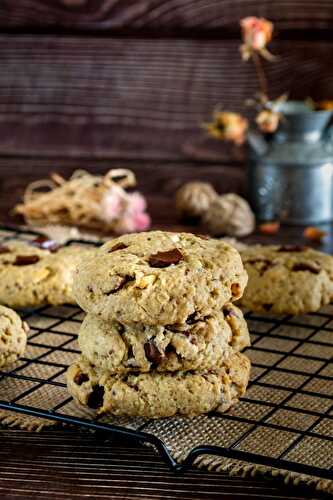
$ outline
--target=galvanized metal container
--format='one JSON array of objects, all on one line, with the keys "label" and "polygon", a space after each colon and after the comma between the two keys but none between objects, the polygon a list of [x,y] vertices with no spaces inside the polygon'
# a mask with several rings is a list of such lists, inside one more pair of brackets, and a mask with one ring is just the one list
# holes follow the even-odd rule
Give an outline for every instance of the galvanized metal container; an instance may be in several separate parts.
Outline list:
[{"label": "galvanized metal container", "polygon": [[274,220],[293,224],[316,224],[328,222],[333,220],[333,141],[331,137],[331,131],[328,125],[332,115],[332,111],[313,111],[304,104],[296,101],[289,101],[280,105],[279,111],[284,115],[278,130],[269,141],[257,132],[250,131],[249,136],[250,150],[249,154],[248,177],[249,197],[258,219],[263,221]]}]

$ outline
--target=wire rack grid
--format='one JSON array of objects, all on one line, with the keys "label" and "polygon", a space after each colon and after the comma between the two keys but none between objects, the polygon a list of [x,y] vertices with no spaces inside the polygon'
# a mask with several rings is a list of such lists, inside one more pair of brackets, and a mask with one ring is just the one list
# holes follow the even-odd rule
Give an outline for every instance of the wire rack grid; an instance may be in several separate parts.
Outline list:
[{"label": "wire rack grid", "polygon": [[[182,418],[152,420],[140,418],[103,417],[98,419],[92,410],[77,406],[66,391],[65,374],[68,366],[78,354],[77,334],[84,314],[78,307],[67,305],[59,307],[46,306],[22,313],[23,319],[29,323],[30,329],[26,354],[21,359],[7,369],[0,370],[0,409],[7,410],[124,436],[131,439],[153,445],[173,471],[181,471],[188,467],[201,455],[215,456],[277,468],[333,480],[333,305],[329,305],[317,313],[300,317],[291,316],[277,317],[269,315],[261,317],[251,313],[246,314],[251,334],[252,344],[246,351],[252,362],[251,380],[246,394],[237,405],[225,414],[212,413],[190,419]],[[15,238],[26,241],[35,238],[37,233],[2,226],[0,230],[0,241]]]}]

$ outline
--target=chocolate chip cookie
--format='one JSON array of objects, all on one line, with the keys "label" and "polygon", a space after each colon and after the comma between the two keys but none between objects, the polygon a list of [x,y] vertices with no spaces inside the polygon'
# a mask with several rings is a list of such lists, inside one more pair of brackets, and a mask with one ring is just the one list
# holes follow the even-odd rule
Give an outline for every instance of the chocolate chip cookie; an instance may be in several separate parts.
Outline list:
[{"label": "chocolate chip cookie", "polygon": [[42,238],[38,238],[31,242],[10,241],[3,243],[0,247],[0,303],[15,308],[36,307],[45,304],[58,305],[66,303],[76,303],[72,293],[73,277],[75,269],[80,260],[95,251],[81,246],[73,246],[58,248],[53,241]]},{"label": "chocolate chip cookie", "polygon": [[27,339],[27,333],[29,329],[27,323],[23,322],[17,313],[11,309],[0,305],[0,369],[12,363],[22,356],[25,350]]},{"label": "chocolate chip cookie", "polygon": [[114,321],[109,322],[88,314],[81,325],[79,335],[79,344],[83,357],[98,368],[114,373],[125,373],[131,371],[147,372],[154,368],[159,372],[218,369],[226,358],[230,356],[234,350],[238,351],[250,344],[249,335],[246,323],[240,310],[232,304],[227,304],[222,310],[204,318],[193,318],[185,324],[151,326],[138,324],[126,325]]},{"label": "chocolate chip cookie", "polygon": [[126,235],[106,243],[92,257],[84,259],[79,267],[74,285],[74,294],[80,306],[86,311],[100,317],[106,321],[115,320],[123,324],[140,323],[148,325],[168,325],[187,322],[192,316],[203,317],[222,307],[226,303],[240,298],[247,283],[247,277],[239,253],[232,247],[223,241],[198,237],[191,234],[154,231],[131,235]]},{"label": "chocolate chip cookie", "polygon": [[249,282],[240,303],[244,307],[250,310],[262,313],[269,312],[279,314],[298,314],[316,311],[333,300],[333,257],[309,248],[298,246],[261,246],[250,247],[240,252],[249,277]]},{"label": "chocolate chip cookie", "polygon": [[154,371],[147,373],[136,373],[121,375],[112,375],[108,372],[99,371],[86,361],[82,359],[70,367],[67,373],[68,390],[75,400],[84,405],[97,410],[99,414],[109,413],[115,415],[139,416],[152,418],[169,417],[179,414],[191,416],[215,410],[221,412],[228,410],[245,392],[249,377],[250,367],[250,362],[245,356],[239,353],[235,353],[227,359],[221,369],[209,372],[186,372],[162,373]]}]

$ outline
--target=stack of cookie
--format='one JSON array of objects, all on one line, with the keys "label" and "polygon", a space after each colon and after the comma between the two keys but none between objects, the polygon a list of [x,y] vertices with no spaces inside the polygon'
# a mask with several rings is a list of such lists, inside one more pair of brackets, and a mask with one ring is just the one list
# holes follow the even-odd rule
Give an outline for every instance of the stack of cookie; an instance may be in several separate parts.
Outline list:
[{"label": "stack of cookie", "polygon": [[156,418],[177,415],[195,415],[213,410],[225,411],[245,392],[251,364],[239,351],[249,344],[248,330],[241,311],[231,303],[241,297],[247,281],[247,275],[238,252],[223,241],[202,238],[189,234],[180,234],[157,231],[124,236],[106,243],[93,256],[89,256],[79,265],[74,283],[74,294],[80,306],[88,313],[81,326],[79,338],[81,358],[68,369],[67,378],[69,391],[78,402],[105,413]]}]

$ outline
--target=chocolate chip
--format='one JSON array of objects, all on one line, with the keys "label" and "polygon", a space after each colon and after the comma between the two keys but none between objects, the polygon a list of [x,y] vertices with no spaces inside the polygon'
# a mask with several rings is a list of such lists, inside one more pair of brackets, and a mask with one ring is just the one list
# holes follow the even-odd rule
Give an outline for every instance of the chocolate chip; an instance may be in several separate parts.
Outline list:
[{"label": "chocolate chip", "polygon": [[145,354],[148,360],[155,365],[156,365],[160,364],[163,358],[162,354],[158,349],[154,342],[154,341],[151,340],[147,342],[144,345]]},{"label": "chocolate chip", "polygon": [[14,262],[13,261],[13,265],[22,266],[30,265],[33,264],[37,263],[40,259],[39,256],[35,255],[26,255],[20,256],[21,255],[17,256]]},{"label": "chocolate chip", "polygon": [[80,386],[85,382],[87,382],[89,379],[88,375],[87,375],[84,373],[80,372],[75,375],[74,380],[75,383]]},{"label": "chocolate chip", "polygon": [[189,325],[195,324],[196,322],[196,311],[194,312],[190,315],[187,317],[186,322]]},{"label": "chocolate chip", "polygon": [[134,354],[132,346],[130,345],[128,348],[127,355],[128,359],[133,358],[134,356]]},{"label": "chocolate chip", "polygon": [[121,242],[120,242],[115,245],[109,250],[108,249],[108,253],[109,253],[119,250],[126,249],[127,247],[128,246]]},{"label": "chocolate chip", "polygon": [[321,269],[314,264],[310,263],[297,263],[293,266],[292,270],[297,272],[300,271],[306,271],[315,274],[319,274]]},{"label": "chocolate chip", "polygon": [[10,249],[8,247],[1,245],[0,246],[0,254],[10,253]]},{"label": "chocolate chip", "polygon": [[150,256],[149,261],[149,265],[152,267],[160,268],[164,268],[169,266],[173,264],[176,264],[183,260],[183,256],[181,252],[176,248],[173,249],[168,251],[162,252],[158,252],[155,254]]},{"label": "chocolate chip", "polygon": [[284,246],[280,246],[277,251],[280,252],[302,252],[308,250],[308,247],[300,245],[282,245]]},{"label": "chocolate chip", "polygon": [[267,303],[265,304],[262,305],[262,306],[264,310],[268,312],[269,311],[270,311],[273,305],[274,304]]},{"label": "chocolate chip", "polygon": [[39,236],[35,239],[30,242],[30,244],[37,247],[45,250],[49,250],[51,252],[55,252],[59,249],[59,245],[53,240],[41,235],[42,236]]},{"label": "chocolate chip", "polygon": [[94,386],[93,390],[88,397],[87,404],[87,406],[91,408],[92,409],[96,409],[100,408],[103,404],[104,394],[104,387],[100,386],[101,385],[97,385],[95,386]]},{"label": "chocolate chip", "polygon": [[125,330],[125,328],[123,324],[119,323],[117,323],[117,330],[119,334],[123,334]]},{"label": "chocolate chip", "polygon": [[246,263],[251,264],[260,264],[260,267],[259,272],[261,275],[265,273],[270,267],[274,266],[274,264],[271,260],[265,259],[249,259],[251,260],[247,260]]},{"label": "chocolate chip", "polygon": [[134,278],[130,276],[127,275],[122,277],[120,275],[118,283],[115,288],[104,294],[108,296],[115,293],[122,289],[127,283],[134,280]]},{"label": "chocolate chip", "polygon": [[168,355],[174,353],[176,353],[176,350],[174,346],[170,343],[166,346],[165,350],[165,354]]}]

